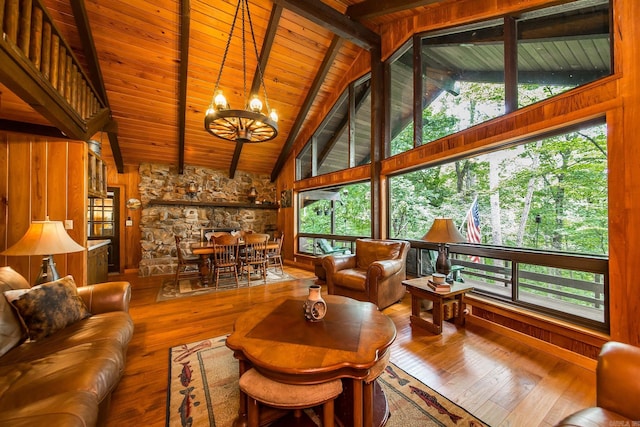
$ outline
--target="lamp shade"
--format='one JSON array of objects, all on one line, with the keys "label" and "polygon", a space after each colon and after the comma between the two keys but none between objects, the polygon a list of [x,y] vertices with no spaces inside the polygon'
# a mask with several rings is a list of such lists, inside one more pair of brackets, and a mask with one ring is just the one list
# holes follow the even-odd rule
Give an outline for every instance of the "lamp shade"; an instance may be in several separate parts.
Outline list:
[{"label": "lamp shade", "polygon": [[85,248],[74,241],[67,233],[61,221],[49,221],[48,219],[44,221],[33,221],[24,236],[12,246],[1,253],[1,255],[14,256],[39,255],[47,255],[67,253],[83,251]]},{"label": "lamp shade", "polygon": [[465,242],[464,238],[460,233],[454,224],[452,218],[436,218],[428,232],[423,236],[422,240],[435,243],[454,243]]}]

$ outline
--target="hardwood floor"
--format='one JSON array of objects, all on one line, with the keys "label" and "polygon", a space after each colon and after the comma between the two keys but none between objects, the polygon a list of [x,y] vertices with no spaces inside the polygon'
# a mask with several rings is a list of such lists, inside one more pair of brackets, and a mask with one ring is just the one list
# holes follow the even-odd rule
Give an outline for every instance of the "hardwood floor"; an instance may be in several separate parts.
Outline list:
[{"label": "hardwood floor", "polygon": [[[410,300],[408,294],[401,303],[383,310],[397,325],[397,340],[393,343],[391,361],[492,426],[551,426],[568,414],[595,403],[595,374],[591,371],[530,347],[510,338],[469,323],[463,329],[445,321],[443,335],[437,337],[425,332],[414,332],[409,324]],[[290,274],[302,280],[219,292],[208,295],[155,303],[161,281],[166,277],[140,278],[135,275],[110,276],[110,280],[129,280],[133,287],[130,311],[136,328],[129,347],[126,371],[118,387],[113,394],[108,426],[164,426],[168,369],[168,349],[173,346],[230,333],[235,318],[252,305],[287,295],[307,295],[307,285],[314,283],[315,276],[307,271],[285,267]]]}]

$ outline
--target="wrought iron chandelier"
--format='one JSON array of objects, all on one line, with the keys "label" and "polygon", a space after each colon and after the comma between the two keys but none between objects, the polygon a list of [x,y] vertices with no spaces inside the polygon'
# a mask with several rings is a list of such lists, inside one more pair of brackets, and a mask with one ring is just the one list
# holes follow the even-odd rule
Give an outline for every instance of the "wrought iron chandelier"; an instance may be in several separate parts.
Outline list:
[{"label": "wrought iron chandelier", "polygon": [[[278,117],[275,109],[269,109],[268,99],[264,82],[249,9],[248,0],[239,0],[237,6],[215,86],[213,99],[206,113],[205,120],[205,128],[210,134],[225,140],[246,143],[255,143],[268,141],[276,137],[278,133],[277,121]],[[243,97],[245,101],[244,109],[231,109],[220,88],[220,81],[238,17],[241,10],[242,36],[243,77]],[[248,29],[252,40],[258,66],[257,67],[261,86],[264,92],[265,107],[269,115],[262,113],[263,105],[256,92],[247,97],[246,52],[246,20],[249,25]]]}]

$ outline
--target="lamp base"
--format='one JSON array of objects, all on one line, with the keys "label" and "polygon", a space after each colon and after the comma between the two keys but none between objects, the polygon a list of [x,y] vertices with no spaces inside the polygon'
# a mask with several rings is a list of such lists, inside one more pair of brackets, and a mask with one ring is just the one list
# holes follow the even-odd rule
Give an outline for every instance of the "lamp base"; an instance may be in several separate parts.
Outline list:
[{"label": "lamp base", "polygon": [[436,272],[444,275],[448,277],[451,270],[451,263],[448,257],[448,247],[445,243],[440,243],[438,250],[438,256],[436,262]]},{"label": "lamp base", "polygon": [[57,272],[55,263],[52,255],[43,256],[41,270],[35,283],[36,286],[45,283],[57,280],[60,278],[58,272]]}]

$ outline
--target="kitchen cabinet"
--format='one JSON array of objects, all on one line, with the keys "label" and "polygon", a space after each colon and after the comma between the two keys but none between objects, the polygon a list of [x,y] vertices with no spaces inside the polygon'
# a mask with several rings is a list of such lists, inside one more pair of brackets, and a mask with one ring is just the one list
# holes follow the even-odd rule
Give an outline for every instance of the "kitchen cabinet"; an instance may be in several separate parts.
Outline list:
[{"label": "kitchen cabinet", "polygon": [[89,197],[106,198],[107,196],[107,168],[106,164],[100,156],[89,149],[88,154],[88,193]]},{"label": "kitchen cabinet", "polygon": [[110,240],[106,239],[107,240],[94,240],[88,242],[87,269],[87,284],[89,285],[108,281],[108,255]]}]

